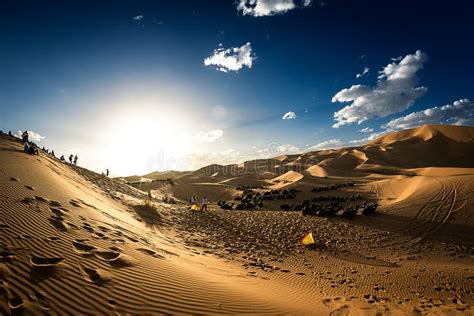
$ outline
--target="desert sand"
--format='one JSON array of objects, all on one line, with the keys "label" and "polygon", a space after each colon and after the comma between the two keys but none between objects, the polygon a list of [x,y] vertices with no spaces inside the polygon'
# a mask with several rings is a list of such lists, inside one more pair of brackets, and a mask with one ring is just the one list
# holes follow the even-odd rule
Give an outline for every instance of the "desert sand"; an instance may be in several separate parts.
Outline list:
[{"label": "desert sand", "polygon": [[[390,133],[359,147],[326,150],[245,162],[234,165],[212,165],[190,172],[173,171],[111,179],[83,168],[63,163],[43,152],[38,156],[24,154],[19,140],[0,135],[0,314],[27,313],[48,314],[254,313],[397,315],[404,314],[474,314],[474,127],[435,125]],[[305,202],[322,205],[337,199],[342,209],[332,216],[303,215],[301,209]],[[364,215],[361,207],[351,220],[340,215],[344,209],[365,203],[378,204],[375,214]],[[188,200],[192,194],[210,199],[209,212],[190,211]],[[312,232],[315,243],[305,246],[298,241],[306,232]],[[163,201],[165,196],[175,198],[176,204]],[[223,202],[231,209],[222,209]]]}]

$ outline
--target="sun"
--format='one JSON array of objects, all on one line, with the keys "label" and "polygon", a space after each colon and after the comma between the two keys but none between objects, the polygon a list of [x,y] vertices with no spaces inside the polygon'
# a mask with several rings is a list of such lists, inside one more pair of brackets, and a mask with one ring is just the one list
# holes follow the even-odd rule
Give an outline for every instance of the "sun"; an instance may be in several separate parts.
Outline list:
[{"label": "sun", "polygon": [[104,150],[103,157],[115,174],[146,173],[159,170],[183,169],[186,164],[186,158],[193,150],[193,145],[190,123],[185,119],[164,114],[146,113],[129,113],[125,115],[115,118],[106,131],[106,139],[103,148]]}]

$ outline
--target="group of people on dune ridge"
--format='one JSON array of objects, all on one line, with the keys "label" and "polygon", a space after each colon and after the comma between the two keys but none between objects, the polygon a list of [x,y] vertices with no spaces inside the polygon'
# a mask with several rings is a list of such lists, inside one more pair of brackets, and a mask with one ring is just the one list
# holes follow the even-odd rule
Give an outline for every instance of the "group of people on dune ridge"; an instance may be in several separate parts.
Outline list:
[{"label": "group of people on dune ridge", "polygon": [[[22,132],[20,130],[19,134],[15,135],[10,131],[7,134],[0,130],[0,135],[4,135],[16,139],[20,138],[23,145],[23,151],[28,154],[35,155],[39,155],[40,149],[37,144],[30,140],[28,131],[26,130]],[[70,164],[77,166],[78,160],[78,156],[71,154],[68,158]],[[47,149],[43,146],[41,150],[51,156],[57,158],[55,154],[54,150]],[[64,155],[60,155],[59,161],[66,162],[66,159]],[[106,174],[102,173],[103,176],[109,176],[109,171],[110,170],[106,169]],[[21,137],[16,136],[20,135]]]}]

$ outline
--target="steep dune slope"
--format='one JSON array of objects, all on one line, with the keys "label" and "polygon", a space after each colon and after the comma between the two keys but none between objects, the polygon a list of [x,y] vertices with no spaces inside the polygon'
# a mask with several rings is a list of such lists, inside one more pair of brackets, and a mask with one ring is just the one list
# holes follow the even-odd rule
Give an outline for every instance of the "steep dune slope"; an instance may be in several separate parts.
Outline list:
[{"label": "steep dune slope", "polygon": [[[76,313],[87,314],[132,313],[136,314],[167,313],[265,312],[290,311],[292,306],[282,295],[278,301],[260,291],[260,283],[239,277],[242,273],[236,266],[203,256],[197,258],[190,249],[178,244],[173,237],[161,232],[169,229],[168,219],[171,211],[166,205],[157,205],[158,211],[147,207],[140,202],[135,206],[129,202],[146,195],[130,187],[129,196],[124,190],[116,192],[115,180],[102,179],[96,174],[97,179],[86,180],[82,174],[89,171],[67,165],[42,153],[38,157],[22,153],[21,144],[1,137],[0,145],[0,315],[25,312],[64,314]],[[104,189],[95,184],[104,181]],[[284,293],[276,287],[275,292]]]}]

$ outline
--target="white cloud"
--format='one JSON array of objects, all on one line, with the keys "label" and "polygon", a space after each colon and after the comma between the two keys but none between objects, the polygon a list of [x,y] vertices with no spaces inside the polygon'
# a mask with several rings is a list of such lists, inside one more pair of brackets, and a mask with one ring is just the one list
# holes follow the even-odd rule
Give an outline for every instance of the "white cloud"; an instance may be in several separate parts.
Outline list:
[{"label": "white cloud", "polygon": [[267,16],[271,16],[279,14],[283,14],[290,10],[300,7],[306,7],[311,5],[312,0],[304,0],[300,1],[288,0],[240,0],[238,5],[237,10],[242,12],[243,15],[251,15],[257,17]]},{"label": "white cloud", "polygon": [[248,68],[252,68],[252,64],[256,57],[252,50],[250,41],[249,42],[240,47],[237,47],[226,49],[220,46],[219,48],[215,49],[212,56],[208,57],[203,61],[206,66],[213,65],[217,66],[217,70],[224,72],[232,71],[236,72],[242,68],[243,66],[247,66]]},{"label": "white cloud", "polygon": [[373,117],[385,117],[391,114],[403,111],[410,107],[416,99],[424,95],[428,88],[421,86],[417,86],[417,72],[421,69],[428,58],[426,54],[420,51],[416,51],[416,53],[407,55],[398,62],[394,61],[386,66],[380,73],[376,86],[372,87],[363,85],[354,85],[350,88],[341,90],[332,98],[332,102],[353,102],[333,114],[336,122],[333,126],[334,128],[355,123],[359,124]]},{"label": "white cloud", "polygon": [[285,113],[282,118],[284,120],[288,120],[295,119],[296,117],[296,113],[292,111]]},{"label": "white cloud", "polygon": [[366,127],[360,130],[358,131],[365,133],[369,133],[373,132],[373,128]]},{"label": "white cloud", "polygon": [[195,136],[195,140],[199,142],[203,142],[210,143],[215,142],[215,141],[223,136],[223,131],[219,129],[215,129],[217,130],[213,130],[204,132],[200,132]]},{"label": "white cloud", "polygon": [[138,15],[132,18],[134,19],[132,20],[139,21],[143,19],[143,15]]},{"label": "white cloud", "polygon": [[360,78],[364,76],[369,72],[370,68],[366,67],[365,67],[361,73],[356,74],[356,78]]},{"label": "white cloud", "polygon": [[[44,136],[41,136],[41,135],[33,131],[28,131],[29,140],[35,142],[39,142],[47,137]],[[19,131],[14,135],[20,139],[23,132],[23,131]]]},{"label": "white cloud", "polygon": [[392,120],[381,127],[389,131],[410,128],[426,124],[439,124],[470,125],[474,125],[474,102],[472,102],[468,99],[462,99],[453,102],[453,104],[450,104],[438,107],[438,106],[415,112],[409,114]]},{"label": "white cloud", "polygon": [[308,148],[308,150],[319,150],[336,148],[343,147],[345,143],[342,140],[338,139],[332,139],[330,140],[324,141],[314,145]]},{"label": "white cloud", "polygon": [[358,146],[363,145],[386,133],[386,131],[381,131],[383,132],[379,132],[371,133],[368,137],[360,139],[347,141],[349,142],[346,144],[349,146]]}]

